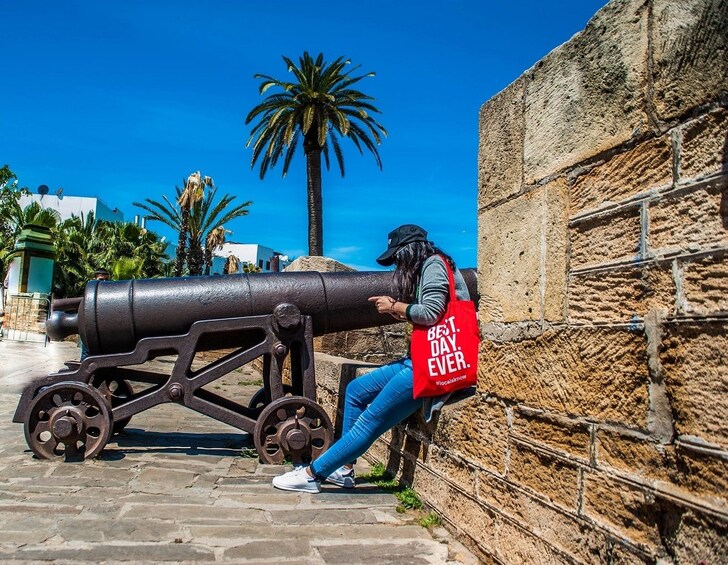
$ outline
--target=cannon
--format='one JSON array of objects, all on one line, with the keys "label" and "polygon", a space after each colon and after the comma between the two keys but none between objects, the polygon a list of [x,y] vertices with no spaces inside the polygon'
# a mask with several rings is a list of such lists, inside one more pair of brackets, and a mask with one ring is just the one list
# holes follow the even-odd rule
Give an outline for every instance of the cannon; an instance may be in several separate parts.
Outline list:
[{"label": "cannon", "polygon": [[[24,388],[12,421],[23,424],[27,444],[40,459],[88,460],[99,454],[114,433],[120,433],[134,415],[168,401],[177,403],[251,434],[261,461],[274,464],[311,462],[333,442],[333,426],[328,415],[316,401],[313,338],[328,333],[368,328],[397,322],[391,317],[379,314],[366,299],[373,295],[391,294],[392,272],[356,272],[336,273],[296,272],[88,282],[83,297],[55,301],[46,325],[47,336],[54,341],[78,333],[91,354],[84,361],[67,363],[65,368],[34,381]],[[245,404],[222,396],[204,387],[254,360],[262,360],[263,387]],[[176,355],[168,370],[149,367],[149,360]],[[476,274],[472,268],[462,271],[473,298],[477,292]],[[218,350],[222,355],[202,364],[197,353]],[[283,383],[284,363],[290,368],[290,383]]]}]

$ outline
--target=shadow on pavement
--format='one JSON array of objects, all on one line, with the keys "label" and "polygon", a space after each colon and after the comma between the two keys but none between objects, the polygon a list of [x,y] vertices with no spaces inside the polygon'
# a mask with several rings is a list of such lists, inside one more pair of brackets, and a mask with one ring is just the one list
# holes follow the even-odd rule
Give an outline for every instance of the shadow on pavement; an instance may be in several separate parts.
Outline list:
[{"label": "shadow on pavement", "polygon": [[190,455],[206,455],[240,457],[242,448],[252,447],[252,438],[247,434],[219,433],[161,432],[132,428],[126,428],[121,434],[113,436],[98,459],[105,460],[121,459],[125,454],[138,453],[174,453]]}]

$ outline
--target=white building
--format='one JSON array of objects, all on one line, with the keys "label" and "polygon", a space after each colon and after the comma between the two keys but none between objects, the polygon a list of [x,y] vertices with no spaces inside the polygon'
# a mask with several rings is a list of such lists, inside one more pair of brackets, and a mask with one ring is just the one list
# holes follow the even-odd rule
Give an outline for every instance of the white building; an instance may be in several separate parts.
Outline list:
[{"label": "white building", "polygon": [[[287,256],[271,248],[257,244],[250,244],[234,243],[232,242],[223,244],[222,248],[216,250],[213,255],[212,273],[223,273],[225,263],[230,255],[235,256],[239,262],[238,272],[243,273],[243,263],[253,264],[263,272],[270,272],[276,270],[281,271],[291,263]],[[274,267],[277,260],[279,268]]]},{"label": "white building", "polygon": [[55,210],[60,214],[61,220],[69,219],[73,215],[80,217],[87,218],[90,212],[93,212],[96,220],[103,220],[115,222],[124,222],[123,213],[117,208],[112,209],[101,200],[95,197],[66,196],[54,194],[30,194],[21,196],[19,202],[20,206],[24,208],[32,202],[38,202],[42,207]]}]

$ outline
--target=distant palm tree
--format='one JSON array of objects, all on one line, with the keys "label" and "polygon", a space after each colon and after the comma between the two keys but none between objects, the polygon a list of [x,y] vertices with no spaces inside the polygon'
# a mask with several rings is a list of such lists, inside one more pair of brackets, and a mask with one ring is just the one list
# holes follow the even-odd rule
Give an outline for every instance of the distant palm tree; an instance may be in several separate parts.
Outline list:
[{"label": "distant palm tree", "polygon": [[380,169],[382,165],[377,148],[387,130],[372,117],[371,113],[381,113],[371,103],[374,99],[351,87],[363,78],[375,75],[370,73],[358,76],[351,76],[360,66],[344,71],[350,61],[341,57],[327,65],[321,53],[314,59],[305,51],[297,66],[288,57],[282,57],[289,71],[293,73],[295,82],[282,81],[263,74],[253,75],[262,80],[258,90],[261,95],[274,86],[283,91],[269,95],[247,115],[246,124],[258,119],[245,146],[253,145],[251,169],[260,158],[260,179],[283,157],[283,177],[302,138],[307,167],[308,239],[310,255],[323,255],[323,226],[321,156],[322,152],[328,170],[330,165],[330,146],[335,155],[343,178],[344,164],[339,138],[350,138],[361,154],[364,146],[372,153]]},{"label": "distant palm tree", "polygon": [[250,273],[257,273],[261,272],[261,268],[258,266],[253,262],[247,262],[247,261],[242,263],[242,269],[243,273],[249,274]]},{"label": "distant palm tree", "polygon": [[213,187],[214,183],[212,178],[208,176],[202,178],[200,172],[191,173],[185,183],[184,189],[178,198],[178,202],[181,212],[181,216],[175,267],[175,276],[181,276],[186,257],[186,243],[188,232],[188,223],[191,208],[203,199],[205,187]]},{"label": "distant palm tree", "polygon": [[240,262],[236,256],[231,254],[227,258],[223,270],[224,274],[233,274],[237,273],[239,268]]},{"label": "distant palm tree", "polygon": [[205,247],[205,274],[209,276],[212,265],[214,249],[215,250],[222,247],[226,240],[225,233],[232,233],[221,225],[209,231],[206,238]]},{"label": "distant palm tree", "polygon": [[[248,214],[248,207],[253,203],[249,201],[238,204],[233,204],[236,197],[225,193],[219,201],[216,201],[217,189],[213,186],[201,200],[197,200],[188,210],[185,229],[186,233],[185,240],[189,240],[189,250],[187,263],[189,275],[198,275],[202,274],[204,259],[202,244],[211,230],[222,226],[237,218]],[[183,223],[182,211],[165,196],[162,202],[146,198],[144,202],[133,202],[133,205],[148,212],[147,220],[162,222],[178,233],[182,231]],[[182,198],[183,190],[176,186],[177,202]]]}]

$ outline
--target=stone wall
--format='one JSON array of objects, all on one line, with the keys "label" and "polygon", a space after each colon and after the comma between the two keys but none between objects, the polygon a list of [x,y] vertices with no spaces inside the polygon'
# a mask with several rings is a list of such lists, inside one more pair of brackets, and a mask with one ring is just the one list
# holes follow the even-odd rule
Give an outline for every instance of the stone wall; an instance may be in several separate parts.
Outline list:
[{"label": "stone wall", "polygon": [[594,16],[583,31],[545,57],[481,108],[478,191],[480,315],[484,334],[477,395],[446,407],[436,425],[425,426],[418,414],[377,442],[368,455],[396,471],[488,562],[513,563],[700,563],[728,562],[728,104],[728,0],[613,0]]}]

